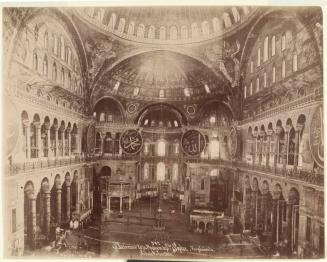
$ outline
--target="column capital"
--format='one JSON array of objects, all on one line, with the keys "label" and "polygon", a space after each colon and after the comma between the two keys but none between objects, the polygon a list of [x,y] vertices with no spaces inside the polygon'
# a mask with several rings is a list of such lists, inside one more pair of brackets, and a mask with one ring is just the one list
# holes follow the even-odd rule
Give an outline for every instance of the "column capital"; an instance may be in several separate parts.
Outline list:
[{"label": "column capital", "polygon": [[50,128],[50,123],[48,122],[46,123],[44,123],[45,130],[47,130],[47,132]]},{"label": "column capital", "polygon": [[285,126],[285,132],[288,133],[289,133],[292,128],[292,125],[288,124]]},{"label": "column capital", "polygon": [[35,128],[40,129],[41,127],[41,122],[37,121],[34,121],[33,124],[35,127]]},{"label": "column capital", "polygon": [[24,120],[22,121],[24,128],[28,128],[30,125],[29,121],[28,120]]},{"label": "column capital", "polygon": [[296,133],[297,132],[301,132],[303,130],[304,126],[305,125],[301,124],[298,123],[295,128]]},{"label": "column capital", "polygon": [[279,135],[281,133],[282,129],[282,127],[278,127],[280,126],[276,127],[275,132],[276,135]]},{"label": "column capital", "polygon": [[267,136],[272,136],[273,134],[273,130],[272,129],[268,129],[267,132]]}]

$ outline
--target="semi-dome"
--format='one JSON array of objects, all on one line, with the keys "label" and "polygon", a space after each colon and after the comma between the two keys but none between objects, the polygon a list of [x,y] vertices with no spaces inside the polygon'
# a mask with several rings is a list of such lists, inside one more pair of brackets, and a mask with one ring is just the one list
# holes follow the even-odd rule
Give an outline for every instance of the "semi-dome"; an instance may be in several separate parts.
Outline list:
[{"label": "semi-dome", "polygon": [[126,97],[132,97],[136,99],[178,100],[185,99],[193,99],[203,97],[214,94],[226,93],[228,88],[223,75],[217,75],[209,68],[197,60],[188,56],[169,51],[154,51],[137,55],[127,59],[116,66],[110,71],[102,76],[98,83],[96,90],[105,89],[105,92]]}]

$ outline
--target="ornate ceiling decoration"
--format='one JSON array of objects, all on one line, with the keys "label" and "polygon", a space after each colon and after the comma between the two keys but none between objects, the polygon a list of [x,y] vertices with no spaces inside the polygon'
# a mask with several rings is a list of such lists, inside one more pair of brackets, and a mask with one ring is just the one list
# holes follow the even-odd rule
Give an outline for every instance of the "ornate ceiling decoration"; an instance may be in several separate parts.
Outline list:
[{"label": "ornate ceiling decoration", "polygon": [[160,44],[192,43],[212,39],[234,30],[241,25],[245,24],[250,16],[257,9],[252,7],[224,7],[220,6],[212,7],[196,6],[190,7],[178,6],[174,7],[92,7],[76,8],[76,14],[102,32],[114,34],[120,38],[138,42]]},{"label": "ornate ceiling decoration", "polygon": [[188,56],[173,52],[167,51],[153,51],[134,56],[123,61],[102,77],[98,82],[94,95],[100,94],[115,95],[144,100],[158,100],[160,101],[168,99],[170,101],[176,100],[193,99],[209,95],[220,94],[227,94],[229,88],[225,76],[222,74],[217,76],[212,70],[200,62]]}]

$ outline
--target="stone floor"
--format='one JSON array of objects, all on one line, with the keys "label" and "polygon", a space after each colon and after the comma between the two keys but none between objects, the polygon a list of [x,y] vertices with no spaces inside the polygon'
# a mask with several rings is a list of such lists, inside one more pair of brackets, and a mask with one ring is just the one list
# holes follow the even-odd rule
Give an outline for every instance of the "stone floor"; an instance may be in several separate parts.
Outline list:
[{"label": "stone floor", "polygon": [[[181,213],[179,203],[167,200],[163,200],[160,205],[162,212],[161,218],[163,222],[164,229],[155,228],[159,217],[157,212],[158,206],[158,201],[153,199],[151,202],[148,200],[139,201],[133,205],[132,211],[124,210],[122,218],[119,215],[119,210],[112,211],[108,220],[100,222],[100,219],[97,219],[83,229],[76,231],[72,231],[69,238],[69,249],[57,250],[44,248],[31,253],[28,255],[47,257],[99,257],[106,258],[110,257],[117,258],[165,258],[169,259],[174,258],[198,258],[202,259],[209,258],[265,258],[265,253],[255,242],[248,238],[242,238],[238,235],[214,235],[195,233],[191,232],[189,225],[189,217],[185,214]],[[76,245],[80,238],[88,244],[80,249],[76,249]]]}]

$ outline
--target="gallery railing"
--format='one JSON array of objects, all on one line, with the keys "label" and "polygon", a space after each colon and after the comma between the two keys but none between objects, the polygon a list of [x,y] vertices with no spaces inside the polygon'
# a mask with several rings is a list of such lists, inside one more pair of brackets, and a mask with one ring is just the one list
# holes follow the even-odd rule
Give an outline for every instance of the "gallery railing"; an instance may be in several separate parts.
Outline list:
[{"label": "gallery railing", "polygon": [[[224,166],[227,168],[231,168],[245,170],[257,171],[282,177],[286,177],[292,179],[304,181],[315,185],[322,186],[324,185],[324,175],[313,171],[290,168],[283,168],[260,165],[239,161],[232,161],[220,159],[215,159],[195,157],[184,157],[184,162],[193,163],[203,163]],[[72,164],[90,163],[101,160],[128,160],[139,161],[141,160],[140,156],[116,155],[108,156],[103,155],[99,156],[94,156],[90,157],[84,156],[78,156],[67,158],[60,158],[40,160],[32,160],[21,163],[15,163],[7,166],[5,172],[10,175],[14,175],[19,173],[28,172],[39,169],[74,165]]]},{"label": "gallery railing", "polygon": [[290,179],[294,179],[303,181],[320,186],[324,186],[324,175],[320,173],[316,173],[312,171],[292,168],[285,168],[266,166],[262,165],[258,165],[241,161],[232,161],[220,159],[215,159],[196,157],[185,157],[184,160],[185,162],[194,163],[202,163],[218,165],[236,169],[245,170],[257,171],[275,175],[277,176],[286,177]]}]

